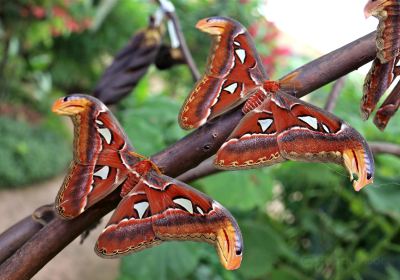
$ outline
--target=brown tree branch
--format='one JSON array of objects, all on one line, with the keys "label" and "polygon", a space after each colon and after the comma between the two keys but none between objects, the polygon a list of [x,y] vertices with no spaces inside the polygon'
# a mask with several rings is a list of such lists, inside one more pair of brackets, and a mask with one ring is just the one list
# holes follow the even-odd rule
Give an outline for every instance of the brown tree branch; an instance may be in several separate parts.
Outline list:
[{"label": "brown tree branch", "polygon": [[39,223],[33,220],[31,216],[28,216],[12,226],[0,235],[0,264],[9,257],[28,240],[42,228],[43,226]]},{"label": "brown tree branch", "polygon": [[65,247],[83,232],[98,221],[102,217],[115,208],[120,198],[119,193],[120,189],[118,189],[97,204],[89,211],[85,212],[76,218],[71,220],[66,220],[56,217],[49,223],[45,226],[0,266],[0,279],[3,280],[31,279],[34,275],[39,270]]},{"label": "brown tree branch", "polygon": [[374,154],[384,153],[387,154],[391,154],[400,157],[400,145],[395,144],[391,143],[383,142],[368,142],[369,145],[371,149]]},{"label": "brown tree branch", "polygon": [[25,218],[8,229],[0,235],[0,264],[11,255],[28,240],[35,234],[45,225],[51,221],[55,216],[54,208],[54,204],[50,204],[39,207],[32,215]]},{"label": "brown tree branch", "polygon": [[[67,221],[56,218],[43,228],[4,262],[0,266],[0,279],[14,280],[29,279],[63,248],[85,230],[116,206],[120,199],[118,189],[105,199],[97,204],[75,219]],[[284,90],[295,93],[299,97],[304,95],[356,69],[374,58],[375,54],[375,34],[371,33],[333,52],[311,62],[285,76],[281,81]],[[237,108],[230,112],[196,130],[168,148],[152,157],[154,161],[167,175],[175,177],[196,166],[201,162],[215,153],[242,117],[241,109]]]},{"label": "brown tree branch", "polygon": [[[357,69],[375,58],[376,54],[375,36],[376,32],[372,32],[359,39],[352,42],[305,65],[293,71],[280,79],[282,90],[293,93],[297,97],[301,97],[313,91],[330,82],[334,81],[343,76]],[[356,52],[360,50],[360,54]]]},{"label": "brown tree branch", "polygon": [[210,157],[202,162],[197,166],[195,168],[191,169],[177,177],[177,179],[186,182],[190,182],[200,178],[214,174],[223,171],[221,170],[216,168],[214,164],[214,157]]}]

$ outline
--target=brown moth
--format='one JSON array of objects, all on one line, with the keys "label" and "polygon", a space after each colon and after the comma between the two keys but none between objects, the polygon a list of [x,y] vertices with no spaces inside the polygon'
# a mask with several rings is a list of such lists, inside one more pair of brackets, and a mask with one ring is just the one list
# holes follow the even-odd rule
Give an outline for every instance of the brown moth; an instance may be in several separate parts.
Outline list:
[{"label": "brown moth", "polygon": [[55,207],[61,217],[68,219],[76,217],[120,186],[122,199],[98,240],[95,249],[101,257],[114,257],[145,249],[168,240],[188,240],[206,242],[214,245],[222,263],[226,269],[237,269],[241,264],[243,245],[241,233],[237,223],[233,217],[222,205],[186,184],[162,174],[152,162],[135,153],[133,148],[118,122],[104,104],[93,97],[77,94],[58,99],[53,106],[53,112],[71,117],[74,125],[74,155],[70,169],[56,198]]},{"label": "brown moth", "polygon": [[180,112],[179,123],[185,129],[195,128],[244,102],[242,111],[245,115],[230,136],[217,153],[215,161],[216,166],[225,169],[242,169],[270,165],[287,160],[292,160],[318,162],[331,162],[343,165],[347,168],[353,181],[353,186],[357,191],[373,181],[374,165],[372,154],[365,140],[358,132],[343,121],[333,115],[283,92],[279,90],[280,86],[278,82],[268,80],[265,70],[258,55],[251,37],[246,29],[238,22],[232,19],[223,17],[211,17],[199,21],[196,27],[212,36],[213,43],[209,57],[206,71],[187,98]]}]

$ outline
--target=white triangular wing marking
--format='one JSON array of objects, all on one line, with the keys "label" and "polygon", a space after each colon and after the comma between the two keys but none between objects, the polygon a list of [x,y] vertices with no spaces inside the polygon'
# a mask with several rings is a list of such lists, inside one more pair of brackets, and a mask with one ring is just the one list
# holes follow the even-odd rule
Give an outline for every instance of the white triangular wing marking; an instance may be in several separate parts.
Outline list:
[{"label": "white triangular wing marking", "polygon": [[99,120],[95,120],[96,123],[100,125],[104,125],[104,123],[103,122]]},{"label": "white triangular wing marking", "polygon": [[233,43],[238,46],[240,46],[240,43],[236,41],[233,42]]},{"label": "white triangular wing marking", "polygon": [[202,209],[198,206],[196,208],[198,212],[202,215],[204,215],[204,213]]},{"label": "white triangular wing marking", "polygon": [[146,201],[142,201],[144,202],[139,202],[134,205],[134,208],[138,213],[139,218],[142,219],[143,216],[149,205],[150,204]]},{"label": "white triangular wing marking", "polygon": [[267,131],[269,127],[270,127],[273,122],[273,120],[271,119],[259,119],[258,122],[260,124],[262,131],[263,132]]},{"label": "white triangular wing marking", "polygon": [[245,50],[243,49],[236,49],[235,51],[241,62],[242,63],[244,63],[246,55]]},{"label": "white triangular wing marking", "polygon": [[316,118],[315,117],[307,116],[302,116],[297,118],[311,126],[312,128],[317,129],[318,127],[318,122]]},{"label": "white triangular wing marking", "polygon": [[193,206],[192,202],[188,199],[182,198],[176,198],[178,199],[173,199],[173,202],[180,205],[181,206],[185,209],[191,214],[193,214]]},{"label": "white triangular wing marking", "polygon": [[108,145],[109,144],[111,143],[111,138],[112,138],[110,130],[107,128],[99,128],[98,131],[104,138]]},{"label": "white triangular wing marking", "polygon": [[330,133],[330,131],[328,127],[324,124],[322,124],[322,126],[325,131],[325,132]]},{"label": "white triangular wing marking", "polygon": [[231,84],[223,89],[223,90],[227,91],[231,94],[233,94],[235,91],[238,85],[237,83],[233,83]]},{"label": "white triangular wing marking", "polygon": [[107,178],[109,173],[110,168],[108,167],[110,166],[105,166],[103,167],[93,174],[94,176],[98,176],[99,177],[103,180]]}]

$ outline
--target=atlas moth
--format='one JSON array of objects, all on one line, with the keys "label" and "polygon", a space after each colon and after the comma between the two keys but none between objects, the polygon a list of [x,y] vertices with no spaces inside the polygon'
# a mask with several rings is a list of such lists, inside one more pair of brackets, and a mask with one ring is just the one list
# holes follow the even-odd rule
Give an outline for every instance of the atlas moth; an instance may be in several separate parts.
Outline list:
[{"label": "atlas moth", "polygon": [[[400,57],[400,0],[369,0],[364,9],[364,13],[366,17],[373,16],[377,17],[379,21],[376,36],[376,44],[377,54],[369,71],[365,79],[363,89],[363,95],[361,105],[362,116],[366,121],[374,110],[379,100],[385,92],[391,85],[400,73],[400,69],[397,65]],[[374,118],[374,123],[379,129],[384,130],[392,116],[396,113],[400,105],[400,83],[399,81],[392,91],[377,111]]]},{"label": "atlas moth", "polygon": [[70,116],[74,125],[73,160],[55,201],[56,212],[64,219],[72,219],[78,216],[120,186],[122,199],[96,243],[95,250],[100,257],[114,257],[145,249],[169,240],[188,240],[212,243],[216,248],[222,263],[226,269],[237,269],[241,264],[243,245],[241,233],[237,223],[233,217],[221,204],[184,183],[162,174],[155,164],[136,153],[120,125],[106,106],[94,97],[77,94],[58,99],[54,104],[52,109],[56,114]]},{"label": "atlas moth", "polygon": [[272,165],[287,160],[291,160],[315,162],[329,162],[344,165],[350,174],[354,189],[358,191],[366,185],[372,183],[374,174],[374,163],[372,153],[364,138],[354,129],[337,117],[316,107],[279,90],[280,86],[278,82],[268,80],[266,73],[251,37],[246,29],[238,22],[232,19],[223,17],[211,17],[200,20],[195,27],[212,36],[212,45],[205,73],[196,84],[184,103],[179,115],[180,126],[185,129],[195,128],[243,103],[242,111],[245,115],[225,142],[217,152],[214,163],[218,167],[224,169],[244,169]]}]

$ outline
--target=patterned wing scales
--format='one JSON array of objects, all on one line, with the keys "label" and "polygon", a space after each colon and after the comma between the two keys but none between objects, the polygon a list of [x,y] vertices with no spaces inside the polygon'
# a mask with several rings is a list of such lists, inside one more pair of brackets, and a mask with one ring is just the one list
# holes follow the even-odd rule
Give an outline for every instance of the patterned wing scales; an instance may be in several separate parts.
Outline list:
[{"label": "patterned wing scales", "polygon": [[235,107],[247,99],[251,95],[252,91],[262,86],[263,81],[267,79],[267,76],[254,46],[252,39],[244,27],[239,23],[231,19],[220,17],[205,18],[197,23],[199,29],[212,35],[213,39],[213,44],[208,61],[207,69],[203,77],[198,81],[193,90],[185,101],[180,113],[179,120],[181,127],[188,129],[195,128],[202,125],[208,120],[214,118]]},{"label": "patterned wing scales", "polygon": [[[294,97],[281,92],[271,94],[270,98],[266,98],[262,104],[244,117],[227,141],[217,153],[216,164],[224,169],[232,166],[236,168],[250,168],[256,165],[270,165],[286,159],[290,160],[314,162],[330,162],[343,165],[349,170],[352,180],[355,173],[359,179],[353,181],[353,185],[356,190],[360,190],[364,186],[372,182],[374,170],[374,164],[372,154],[364,138],[354,129],[336,117]],[[236,159],[241,164],[231,164]]]},{"label": "patterned wing scales", "polygon": [[271,102],[265,102],[261,106],[247,113],[240,122],[230,136],[228,141],[224,143],[217,153],[215,163],[219,167],[225,169],[232,169],[241,168],[239,169],[253,168],[257,166],[266,166],[275,164],[285,160],[280,154],[277,139],[278,135],[274,118],[270,106]]},{"label": "patterned wing scales", "polygon": [[133,150],[120,126],[118,122],[103,104],[98,100],[92,97],[84,95],[72,95],[67,97],[58,99],[53,106],[53,110],[56,114],[71,116],[74,126],[74,157],[68,173],[56,198],[55,206],[60,216],[69,219],[73,218],[77,216],[110,193],[126,178],[128,171],[125,164],[127,163],[131,164],[138,160],[133,157],[129,156],[128,152]]},{"label": "patterned wing scales", "polygon": [[200,241],[210,243],[216,247],[223,265],[228,269],[235,269],[240,266],[242,251],[242,238],[238,225],[230,213],[219,204],[203,194],[183,183],[162,175],[157,175],[153,173],[151,177],[158,176],[152,183],[143,178],[120,203],[109,222],[106,228],[100,236],[96,245],[96,252],[102,256],[111,257],[147,248],[168,240],[183,240]]}]

